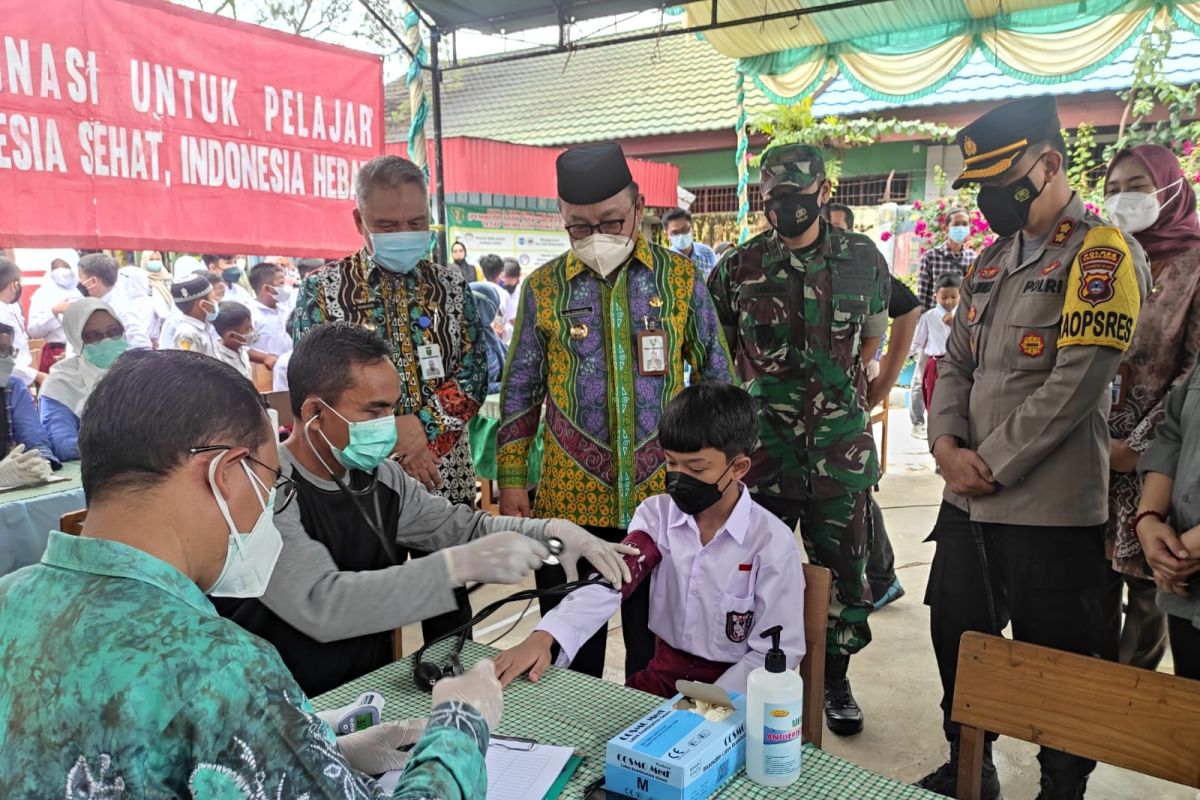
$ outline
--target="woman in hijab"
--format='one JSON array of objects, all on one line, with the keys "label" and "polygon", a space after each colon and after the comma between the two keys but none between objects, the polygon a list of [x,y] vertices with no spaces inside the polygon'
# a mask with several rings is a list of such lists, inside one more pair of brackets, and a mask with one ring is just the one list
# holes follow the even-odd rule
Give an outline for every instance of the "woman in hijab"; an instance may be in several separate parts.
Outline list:
[{"label": "woman in hijab", "polygon": [[48,434],[56,458],[61,462],[80,458],[77,444],[81,414],[93,388],[115,361],[127,348],[124,329],[113,310],[101,300],[86,298],[73,303],[64,315],[63,325],[69,345],[75,354],[55,364],[41,389],[40,400],[41,421]]},{"label": "woman in hijab", "polygon": [[44,340],[39,363],[36,367],[39,372],[48,372],[51,366],[65,354],[66,340],[61,322],[62,316],[71,303],[83,297],[77,288],[78,280],[77,266],[79,258],[77,251],[64,249],[60,250],[40,251],[46,263],[44,279],[30,300],[28,334],[31,338]]},{"label": "woman in hijab", "polygon": [[478,314],[478,319],[482,328],[487,352],[488,370],[488,394],[497,394],[500,390],[500,382],[507,356],[507,349],[494,330],[493,323],[496,319],[500,308],[499,290],[496,285],[485,281],[470,282],[470,286]]},{"label": "woman in hijab", "polygon": [[141,258],[141,266],[149,278],[150,292],[154,314],[154,324],[148,329],[151,340],[156,347],[161,338],[162,328],[174,310],[174,303],[170,293],[171,275],[164,267],[164,257],[160,251],[143,251]]},{"label": "woman in hijab", "polygon": [[1153,671],[1165,652],[1167,637],[1166,616],[1155,605],[1156,587],[1132,526],[1144,485],[1135,468],[1154,438],[1156,427],[1163,418],[1168,390],[1185,379],[1195,365],[1200,345],[1200,222],[1197,218],[1197,198],[1174,153],[1159,145],[1143,145],[1118,152],[1108,167],[1105,183],[1105,205],[1109,219],[1141,244],[1150,262],[1154,288],[1143,304],[1130,347],[1125,353],[1113,389],[1113,403],[1109,419],[1111,474],[1109,501],[1108,544],[1114,568],[1128,589],[1129,601],[1121,635],[1119,661]]}]

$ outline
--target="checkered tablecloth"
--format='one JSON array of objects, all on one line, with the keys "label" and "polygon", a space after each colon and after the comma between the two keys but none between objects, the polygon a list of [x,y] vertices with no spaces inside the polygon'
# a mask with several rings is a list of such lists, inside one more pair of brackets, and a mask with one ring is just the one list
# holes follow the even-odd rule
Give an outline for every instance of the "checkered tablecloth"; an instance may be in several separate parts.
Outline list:
[{"label": "checkered tablecloth", "polygon": [[[503,717],[497,734],[535,739],[540,742],[573,747],[587,756],[561,796],[565,800],[580,800],[584,788],[603,773],[606,742],[662,702],[661,698],[568,670],[551,667],[536,685],[520,679],[505,690]],[[789,797],[810,800],[937,800],[941,797],[896,782],[814,748],[805,747],[800,781],[784,789],[764,787],[750,782],[742,772],[714,797],[724,800],[778,800]],[[431,698],[413,684],[411,656],[313,699],[318,710],[346,705],[368,690],[381,693],[387,701],[381,716],[387,721],[428,714]],[[461,657],[466,668],[497,651],[468,641]],[[433,660],[448,650],[449,642],[431,648]]]}]

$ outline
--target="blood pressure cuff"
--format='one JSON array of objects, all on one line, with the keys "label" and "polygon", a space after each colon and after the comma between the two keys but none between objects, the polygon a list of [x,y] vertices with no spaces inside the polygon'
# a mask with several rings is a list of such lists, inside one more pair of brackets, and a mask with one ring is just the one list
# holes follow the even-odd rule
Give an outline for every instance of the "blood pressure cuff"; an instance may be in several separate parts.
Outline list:
[{"label": "blood pressure cuff", "polygon": [[1123,352],[1130,346],[1141,301],[1134,260],[1124,237],[1117,228],[1102,226],[1089,230],[1072,264],[1066,289],[1058,348],[1074,345],[1111,347]]},{"label": "blood pressure cuff", "polygon": [[[621,543],[635,547],[639,550],[639,555],[625,555],[624,560],[631,573],[631,580],[622,586],[620,590],[623,602],[628,599],[643,581],[647,580],[653,571],[662,561],[661,553],[653,538],[645,531],[633,531],[628,533]],[[598,573],[593,572],[588,578],[598,577]]]}]

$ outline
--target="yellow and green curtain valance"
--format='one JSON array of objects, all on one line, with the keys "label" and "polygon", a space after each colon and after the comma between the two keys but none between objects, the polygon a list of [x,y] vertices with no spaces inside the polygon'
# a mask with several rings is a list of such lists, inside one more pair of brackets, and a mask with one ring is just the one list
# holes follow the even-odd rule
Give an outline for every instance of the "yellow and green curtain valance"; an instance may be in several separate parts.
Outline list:
[{"label": "yellow and green curtain valance", "polygon": [[[934,93],[962,69],[977,49],[1000,70],[1025,82],[1050,84],[1079,79],[1113,61],[1141,35],[1158,15],[1169,15],[1184,29],[1200,34],[1200,3],[1179,3],[1150,0],[1004,0],[890,0],[869,5],[816,12],[800,16],[709,31],[703,37],[721,53],[738,60],[738,71],[754,81],[769,99],[785,105],[803,99],[838,72],[860,92],[879,101],[903,102]],[[797,9],[817,9],[836,0],[720,0],[720,19],[765,15]],[[711,20],[711,2],[700,0],[683,5],[688,24],[701,25]]]}]

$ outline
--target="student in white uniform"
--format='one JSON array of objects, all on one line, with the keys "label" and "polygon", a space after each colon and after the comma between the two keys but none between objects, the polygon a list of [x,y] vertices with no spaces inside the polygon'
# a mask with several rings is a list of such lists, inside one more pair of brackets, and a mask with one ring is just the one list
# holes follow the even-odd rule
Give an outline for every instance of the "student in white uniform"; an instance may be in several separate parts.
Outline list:
[{"label": "student in white uniform", "polygon": [[147,302],[138,307],[130,296],[122,289],[118,289],[119,267],[115,259],[105,253],[93,253],[83,257],[79,262],[80,290],[89,296],[101,300],[115,313],[125,330],[125,337],[131,349],[143,348],[148,349],[152,347],[148,331],[152,310]]},{"label": "student in white uniform", "polygon": [[212,324],[217,334],[216,347],[218,359],[232,366],[248,379],[253,381],[253,374],[248,349],[258,340],[258,333],[253,330],[250,310],[240,302],[226,300],[219,304],[217,317]]},{"label": "student in white uniform", "polygon": [[196,352],[216,358],[216,332],[211,323],[217,316],[216,304],[211,300],[212,286],[205,274],[195,274],[172,284],[172,296],[181,315],[168,348]]},{"label": "student in white uniform", "polygon": [[62,325],[62,316],[71,303],[83,297],[77,288],[78,280],[76,268],[79,258],[77,251],[68,249],[28,251],[30,256],[39,257],[46,266],[41,286],[34,292],[30,302],[28,332],[30,338],[44,340],[40,363],[32,366],[47,372],[52,364],[65,355],[67,341]]},{"label": "student in white uniform", "polygon": [[283,298],[288,293],[284,283],[284,271],[276,265],[264,263],[255,266],[251,271],[249,281],[257,297],[251,305],[255,329],[260,335],[258,349],[279,357],[292,349],[292,338],[286,333],[286,323],[290,313]]},{"label": "student in white uniform", "polygon": [[15,350],[15,363],[12,375],[28,386],[35,383],[40,386],[46,375],[34,368],[29,348],[29,340],[23,311],[19,303],[22,292],[22,276],[17,264],[6,258],[0,256],[0,322],[7,324],[14,329],[12,346]]}]

